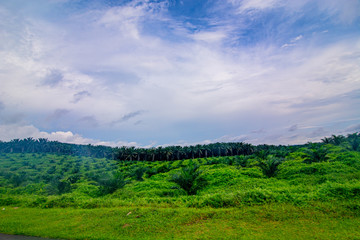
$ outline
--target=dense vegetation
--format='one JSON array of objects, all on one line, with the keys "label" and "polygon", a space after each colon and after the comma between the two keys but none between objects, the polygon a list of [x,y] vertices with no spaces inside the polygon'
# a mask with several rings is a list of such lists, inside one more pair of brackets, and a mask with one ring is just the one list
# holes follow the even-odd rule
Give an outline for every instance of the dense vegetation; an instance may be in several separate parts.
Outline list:
[{"label": "dense vegetation", "polygon": [[[15,139],[9,142],[0,142],[0,153],[42,153],[62,155],[115,159],[119,161],[168,161],[188,159],[225,156],[246,155],[252,154],[258,150],[265,149],[277,149],[286,148],[283,146],[260,145],[256,147],[250,144],[240,142],[218,143],[190,146],[175,146],[146,148],[126,147],[120,147],[113,148],[104,146],[82,145],[62,143],[41,138],[39,139],[27,138],[25,139]],[[291,148],[296,148],[295,146]]]},{"label": "dense vegetation", "polygon": [[[182,155],[174,150],[171,154],[161,156],[162,161],[156,161],[159,157],[131,154],[127,157],[107,158],[97,158],[82,154],[55,154],[51,152],[19,152],[14,147],[11,152],[7,149],[0,152],[0,206],[40,208],[65,208],[90,209],[119,207],[180,208],[210,208],[214,209],[241,208],[253,206],[286,206],[286,208],[300,207],[312,211],[313,207],[328,204],[324,211],[331,211],[333,205],[342,206],[339,211],[346,212],[347,216],[358,217],[360,213],[360,134],[356,133],[345,136],[333,136],[325,139],[320,143],[309,143],[298,146],[252,146],[248,144],[210,144],[207,150],[190,150]],[[197,149],[190,147],[182,147],[181,149]],[[241,146],[242,150],[236,149],[236,146]],[[223,147],[232,145],[231,149]]]},{"label": "dense vegetation", "polygon": [[[239,206],[245,204],[261,204],[267,202],[290,202],[296,204],[303,204],[314,200],[345,199],[358,197],[360,193],[360,171],[359,142],[360,134],[355,133],[345,137],[335,136],[324,139],[322,143],[311,143],[295,147],[273,146],[261,146],[253,147],[253,154],[246,153],[242,155],[200,158],[165,161],[136,161],[90,157],[41,153],[0,153],[0,205],[15,204],[27,206],[52,207],[88,207],[117,206],[136,202],[143,205],[156,203],[169,205],[202,207],[206,206],[217,207]],[[238,146],[248,146],[242,143]]]},{"label": "dense vegetation", "polygon": [[0,141],[0,153],[42,153],[63,155],[80,156],[84,156],[100,158],[109,158],[113,159],[115,156],[115,149],[105,146],[81,145],[74,144],[62,143],[55,141],[50,141],[47,139],[42,138],[38,139],[30,138],[24,139],[15,139],[9,142],[4,142]]}]

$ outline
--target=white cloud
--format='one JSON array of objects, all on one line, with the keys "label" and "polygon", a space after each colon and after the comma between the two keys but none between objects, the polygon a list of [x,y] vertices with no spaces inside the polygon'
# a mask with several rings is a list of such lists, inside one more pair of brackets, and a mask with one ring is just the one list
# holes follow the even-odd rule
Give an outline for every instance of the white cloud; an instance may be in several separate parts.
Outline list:
[{"label": "white cloud", "polygon": [[64,132],[64,131],[49,132],[41,131],[32,125],[21,125],[11,124],[9,125],[0,125],[0,131],[1,141],[9,141],[15,139],[22,139],[32,137],[36,139],[40,138],[44,138],[53,141],[57,141],[65,143],[69,143],[87,145],[87,144],[98,145],[102,145],[114,147],[127,146],[135,146],[140,147],[137,142],[132,142],[120,141],[116,142],[102,141],[88,138],[84,138],[84,137],[78,134],[74,134],[73,132],[69,131]]},{"label": "white cloud", "polygon": [[[278,7],[283,1],[281,0],[270,0],[266,1],[258,0],[243,0],[245,1],[241,1],[241,5],[240,10],[243,11],[255,9],[256,10],[263,10],[265,9]],[[235,0],[234,2],[236,2]]]},{"label": "white cloud", "polygon": [[193,36],[194,39],[198,41],[210,42],[211,43],[220,42],[226,38],[228,36],[222,31],[211,31],[213,32],[205,31],[207,32],[202,31],[202,32],[195,33]]},{"label": "white cloud", "polygon": [[[336,0],[304,0],[300,1],[286,0],[265,0],[267,1],[259,0],[226,0],[231,4],[237,8],[237,12],[241,14],[247,13],[251,15],[255,12],[271,11],[269,10],[284,8],[288,14],[295,14],[300,13],[303,11],[309,11],[309,9],[304,9],[311,4],[311,9],[320,11],[324,15],[328,16],[328,19],[333,22],[339,24],[351,24],[358,20],[360,16],[360,2],[357,0],[340,1]],[[300,14],[301,17],[304,14]]]},{"label": "white cloud", "polygon": [[283,0],[269,0],[265,1],[259,0],[227,0],[227,2],[228,2],[237,8],[237,12],[240,13],[255,11],[261,11],[278,7],[283,6],[285,1]]},{"label": "white cloud", "polygon": [[[225,45],[238,37],[237,26],[226,26],[199,30],[194,33],[187,31],[187,23],[181,23],[167,14],[164,5],[152,5],[148,2],[136,1],[136,3],[110,8],[87,11],[60,21],[48,21],[28,17],[18,21],[13,30],[3,27],[0,40],[4,47],[0,51],[0,100],[4,106],[17,112],[22,112],[29,125],[14,129],[14,133],[7,131],[8,136],[21,136],[31,130],[30,123],[39,128],[56,109],[70,110],[61,121],[71,129],[77,129],[85,119],[89,123],[83,128],[96,126],[99,130],[130,133],[146,136],[147,141],[156,140],[158,134],[168,134],[167,138],[181,135],[181,131],[173,127],[186,123],[201,122],[214,128],[213,134],[203,139],[225,139],[218,136],[225,136],[229,139],[241,139],[244,133],[257,129],[268,129],[294,125],[318,125],[327,120],[351,114],[346,109],[347,100],[326,106],[314,106],[314,102],[359,89],[360,69],[359,61],[360,43],[356,37],[327,44],[317,44],[312,37],[295,31],[285,40],[282,48],[270,43],[262,43],[239,46]],[[303,5],[278,0],[262,1],[231,1],[244,11],[257,9],[262,11],[283,6],[301,9]],[[81,142],[94,141],[64,130],[46,134],[63,140]],[[119,121],[122,117],[140,110],[147,112],[127,121]],[[17,21],[5,18],[11,14],[0,13],[4,26]],[[54,117],[49,123],[53,130],[58,123]],[[158,30],[152,33],[149,25],[156,25]],[[326,11],[337,8],[332,4]],[[161,28],[166,19],[167,29]],[[40,134],[34,129],[33,134]],[[260,119],[268,119],[265,123]]]},{"label": "white cloud", "polygon": [[302,39],[303,37],[303,35],[300,35],[296,37],[291,40],[291,42],[296,42]]}]

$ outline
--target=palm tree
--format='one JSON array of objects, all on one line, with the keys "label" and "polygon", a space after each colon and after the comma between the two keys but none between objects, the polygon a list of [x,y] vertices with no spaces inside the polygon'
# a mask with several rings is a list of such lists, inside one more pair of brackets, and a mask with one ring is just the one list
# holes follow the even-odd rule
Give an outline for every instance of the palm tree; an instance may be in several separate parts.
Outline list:
[{"label": "palm tree", "polygon": [[157,160],[162,161],[163,159],[163,153],[164,155],[163,147],[160,146],[157,148],[156,149]]},{"label": "palm tree", "polygon": [[216,143],[215,142],[214,147],[217,151],[217,156],[220,157],[221,156],[222,144],[220,143]]},{"label": "palm tree", "polygon": [[335,145],[340,145],[343,141],[344,143],[345,137],[341,135],[335,136],[337,135],[332,135],[331,139],[331,143]]},{"label": "palm tree", "polygon": [[[148,153],[148,149],[146,149],[140,148],[139,150],[138,148],[140,159],[141,159],[144,161],[148,161],[148,158],[149,154]],[[141,157],[142,155],[142,158]]]},{"label": "palm tree", "polygon": [[151,156],[151,160],[152,162],[155,161],[156,149],[154,148],[150,148],[147,150],[147,154]]},{"label": "palm tree", "polygon": [[347,134],[349,135],[347,136],[350,147],[351,150],[355,151],[359,151],[360,149],[360,133],[355,133],[351,134]]},{"label": "palm tree", "polygon": [[183,155],[185,153],[182,147],[180,146],[175,146],[174,149],[174,153],[176,153],[175,156],[176,156],[176,160],[180,160],[180,159]]},{"label": "palm tree", "polygon": [[208,153],[211,152],[211,149],[209,145],[202,145],[202,148],[204,155],[203,155],[206,159],[208,157]]},{"label": "palm tree", "polygon": [[174,182],[180,186],[188,195],[193,195],[207,184],[206,180],[201,176],[202,171],[199,170],[199,166],[197,165],[189,165],[191,166],[184,167],[177,173],[172,175],[170,181]]},{"label": "palm tree", "polygon": [[122,160],[126,160],[127,156],[127,148],[123,146],[124,147],[118,148],[116,148],[116,159],[119,159],[120,161]]},{"label": "palm tree", "polygon": [[131,146],[133,147],[128,147],[124,148],[127,150],[125,150],[126,158],[125,160],[129,159],[129,161],[131,161],[134,159],[132,158],[137,156],[137,151],[136,153],[135,147]]},{"label": "palm tree", "polygon": [[272,156],[266,156],[265,159],[259,158],[258,160],[258,164],[257,164],[260,168],[265,176],[269,178],[273,177],[277,174],[279,165],[282,163],[282,160],[274,157]]},{"label": "palm tree", "polygon": [[191,146],[187,149],[189,149],[191,155],[191,159],[194,159],[195,157],[196,147],[195,146]]},{"label": "palm tree", "polygon": [[164,148],[164,153],[167,161],[169,161],[170,157],[173,155],[173,151],[172,151],[171,147],[168,147]]},{"label": "palm tree", "polygon": [[318,146],[314,145],[311,149],[307,149],[305,152],[305,160],[302,162],[306,163],[319,162],[323,162],[328,160],[328,149],[323,146]]},{"label": "palm tree", "polygon": [[233,143],[227,143],[225,146],[226,152],[226,156],[231,155],[229,156],[233,156]]}]

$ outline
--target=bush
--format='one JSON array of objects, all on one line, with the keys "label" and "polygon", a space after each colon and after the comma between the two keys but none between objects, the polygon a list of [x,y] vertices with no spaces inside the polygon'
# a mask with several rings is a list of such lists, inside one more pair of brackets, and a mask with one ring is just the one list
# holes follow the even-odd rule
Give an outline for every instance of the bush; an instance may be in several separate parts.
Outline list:
[{"label": "bush", "polygon": [[319,193],[324,200],[327,200],[328,198],[349,199],[360,197],[360,184],[358,183],[352,183],[354,184],[348,183],[344,184],[328,182],[329,183],[326,183],[320,188]]},{"label": "bush", "polygon": [[17,199],[12,197],[8,197],[4,196],[5,197],[0,197],[0,206],[4,206],[13,205],[19,204],[21,202]]},{"label": "bush", "polygon": [[248,162],[249,158],[250,157],[242,155],[240,156],[235,156],[234,163],[234,165],[243,167],[247,167],[248,166]]},{"label": "bush", "polygon": [[121,188],[125,186],[126,182],[124,176],[119,172],[113,172],[115,173],[106,174],[102,175],[98,180],[98,182],[100,186],[100,191],[102,195],[110,194]]},{"label": "bush", "polygon": [[328,160],[329,159],[328,154],[328,149],[323,146],[314,145],[311,149],[306,149],[305,154],[305,158],[303,162],[306,163],[310,164],[314,162],[323,162]]},{"label": "bush", "polygon": [[236,200],[233,194],[227,194],[217,193],[219,194],[215,194],[208,196],[210,197],[206,197],[201,205],[202,207],[207,206],[215,208],[230,207],[235,207],[239,205],[239,204]]},{"label": "bush", "polygon": [[76,188],[73,193],[78,195],[83,196],[97,197],[100,195],[99,186],[94,185],[97,183],[93,182],[83,182],[75,184]]},{"label": "bush", "polygon": [[21,174],[15,174],[11,175],[10,180],[10,182],[14,185],[12,186],[17,187],[19,186],[24,182],[26,181],[26,177],[27,178],[25,173]]},{"label": "bush", "polygon": [[273,177],[277,174],[279,165],[282,163],[282,160],[274,157],[272,156],[268,156],[264,159],[258,159],[258,163],[257,166],[259,166],[265,176],[269,178]]},{"label": "bush", "polygon": [[189,167],[184,167],[177,173],[172,175],[170,181],[174,182],[180,186],[188,195],[193,195],[195,194],[207,184],[207,182],[201,175],[202,171],[199,170],[199,166],[194,164],[192,165],[187,166]]},{"label": "bush", "polygon": [[129,173],[130,177],[136,178],[134,179],[138,181],[143,181],[143,176],[146,171],[147,173],[147,168],[142,166],[139,166],[135,167],[135,168],[131,170],[130,175]]},{"label": "bush", "polygon": [[236,195],[237,201],[247,205],[258,204],[262,204],[267,202],[271,202],[275,201],[275,199],[273,193],[265,189],[256,189],[252,190],[244,192],[240,192],[237,194]]},{"label": "bush", "polygon": [[46,189],[47,189],[48,194],[53,195],[60,195],[71,191],[71,185],[69,181],[64,179],[60,179],[59,177],[54,177],[50,182]]},{"label": "bush", "polygon": [[46,202],[47,202],[47,198],[45,197],[36,197],[36,198],[26,206],[31,207],[44,207]]}]

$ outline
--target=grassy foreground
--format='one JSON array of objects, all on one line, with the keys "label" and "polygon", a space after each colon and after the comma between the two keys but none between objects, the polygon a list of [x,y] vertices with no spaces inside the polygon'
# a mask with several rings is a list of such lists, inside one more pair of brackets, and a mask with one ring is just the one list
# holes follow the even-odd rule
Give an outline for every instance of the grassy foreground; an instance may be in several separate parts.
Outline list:
[{"label": "grassy foreground", "polygon": [[[119,161],[103,158],[42,153],[20,153],[6,152],[0,153],[0,232],[5,233],[63,239],[208,239],[343,239],[360,240],[360,134],[355,133],[347,137],[335,136],[324,139],[322,143],[312,143],[296,146],[256,146],[255,151],[245,155],[227,156],[219,156],[166,161]],[[234,153],[234,149],[227,149],[223,154]]]},{"label": "grassy foreground", "polygon": [[0,232],[11,234],[19,234],[52,238],[73,239],[194,239],[360,239],[360,209],[358,204],[347,202],[334,202],[330,203],[314,203],[310,205],[300,207],[289,204],[267,204],[259,206],[245,206],[241,208],[216,209],[210,208],[157,208],[145,207],[133,208],[129,207],[90,209],[74,209],[70,208],[56,209],[13,208],[8,206],[0,212]]}]

